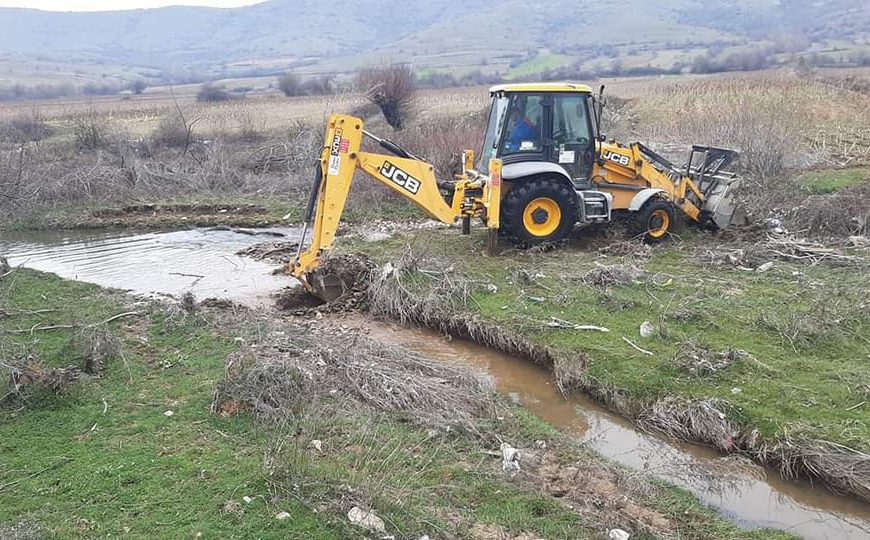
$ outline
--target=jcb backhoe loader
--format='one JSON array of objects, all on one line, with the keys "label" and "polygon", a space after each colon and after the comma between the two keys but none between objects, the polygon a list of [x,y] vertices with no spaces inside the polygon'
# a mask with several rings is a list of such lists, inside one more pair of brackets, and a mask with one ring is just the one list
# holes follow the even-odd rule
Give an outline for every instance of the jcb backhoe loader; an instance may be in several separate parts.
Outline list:
[{"label": "jcb backhoe loader", "polygon": [[[327,300],[335,297],[341,285],[315,273],[324,253],[332,247],[355,172],[359,170],[415,203],[426,215],[445,223],[462,222],[462,233],[469,234],[471,220],[479,218],[488,229],[491,248],[499,234],[521,247],[564,239],[576,225],[630,219],[632,232],[650,242],[659,242],[669,234],[678,210],[694,222],[713,228],[724,228],[739,216],[730,197],[740,182],[734,174],[724,171],[737,155],[734,151],[704,146],[692,146],[686,165],[678,167],[639,142],[626,146],[606,139],[600,129],[604,101],[603,86],[597,95],[588,86],[570,83],[502,84],[490,89],[492,101],[483,147],[476,162],[472,150],[463,151],[463,172],[448,182],[437,182],[433,166],[390,141],[365,132],[362,119],[340,114],[330,116],[323,149],[308,203],[299,251],[289,270],[313,294]],[[363,137],[369,137],[390,155],[362,151]],[[310,246],[303,248],[309,228],[314,228]]]}]

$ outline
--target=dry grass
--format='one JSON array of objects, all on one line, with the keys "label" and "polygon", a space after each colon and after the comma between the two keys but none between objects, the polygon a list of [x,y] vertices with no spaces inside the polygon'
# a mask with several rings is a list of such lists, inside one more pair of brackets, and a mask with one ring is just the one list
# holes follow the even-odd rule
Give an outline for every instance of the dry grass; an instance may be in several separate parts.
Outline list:
[{"label": "dry grass", "polygon": [[[453,427],[475,432],[478,419],[494,417],[496,407],[493,386],[484,376],[461,367],[448,365],[427,359],[396,346],[380,344],[366,338],[348,335],[342,341],[328,340],[312,335],[297,334],[284,342],[256,346],[227,358],[226,378],[218,384],[213,403],[213,410],[218,413],[247,408],[265,420],[282,422],[290,416],[308,414],[308,408],[318,409],[339,398],[351,398],[356,402],[383,412],[406,414],[409,421],[440,429]],[[341,344],[326,347],[327,342]]]},{"label": "dry grass", "polygon": [[765,462],[778,464],[780,471],[788,478],[809,477],[822,479],[827,486],[837,492],[853,494],[865,500],[870,500],[870,455],[842,444],[797,435],[783,438],[771,445],[763,445],[755,451]]},{"label": "dry grass", "polygon": [[723,450],[733,450],[739,430],[731,421],[731,407],[726,401],[715,399],[708,399],[688,401],[675,398],[665,398],[644,409],[637,418],[638,424],[642,427],[664,433],[676,439],[704,443]]}]

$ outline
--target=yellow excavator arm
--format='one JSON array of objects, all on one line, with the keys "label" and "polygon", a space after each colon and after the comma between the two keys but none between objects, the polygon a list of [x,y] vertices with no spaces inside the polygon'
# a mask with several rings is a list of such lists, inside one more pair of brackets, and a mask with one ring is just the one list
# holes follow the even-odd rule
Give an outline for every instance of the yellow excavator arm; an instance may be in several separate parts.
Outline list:
[{"label": "yellow excavator arm", "polygon": [[[432,165],[404,150],[394,143],[367,133],[362,120],[349,115],[333,114],[329,119],[323,148],[305,214],[303,230],[296,258],[291,264],[290,271],[309,292],[321,297],[332,295],[321,290],[325,285],[317,282],[314,273],[326,252],[332,247],[355,174],[360,171],[411,201],[430,217],[443,223],[454,224],[461,218],[481,218],[490,230],[493,240],[499,225],[499,213],[501,181],[501,160],[490,160],[490,175],[486,176],[471,170],[472,152],[466,150],[463,171],[449,186],[452,191],[452,199],[449,203],[442,194]],[[368,136],[393,155],[366,152],[361,150],[363,139]],[[310,244],[304,248],[309,227],[312,235]],[[471,190],[475,195],[466,195]]]}]

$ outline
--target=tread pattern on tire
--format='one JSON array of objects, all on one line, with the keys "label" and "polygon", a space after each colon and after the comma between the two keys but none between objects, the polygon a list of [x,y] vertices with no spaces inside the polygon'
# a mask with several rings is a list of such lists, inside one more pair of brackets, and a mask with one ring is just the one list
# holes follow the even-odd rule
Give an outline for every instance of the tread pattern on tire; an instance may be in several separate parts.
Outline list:
[{"label": "tread pattern on tire", "polygon": [[[561,181],[548,177],[535,177],[524,181],[515,183],[502,202],[501,225],[500,230],[505,237],[515,245],[524,247],[547,242],[557,242],[569,236],[577,219],[578,210],[576,204],[576,196],[572,190]],[[527,204],[538,197],[550,197],[558,203],[562,211],[562,221],[557,229],[550,235],[546,237],[537,237],[527,232],[523,223],[523,213]]]},{"label": "tread pattern on tire", "polygon": [[[653,197],[645,203],[641,209],[632,216],[629,229],[632,237],[642,236],[645,243],[658,243],[664,241],[670,236],[676,217],[674,206],[670,201],[657,197]],[[648,223],[651,215],[655,210],[664,208],[668,211],[670,219],[670,224],[667,232],[660,238],[653,238],[648,235]]]}]

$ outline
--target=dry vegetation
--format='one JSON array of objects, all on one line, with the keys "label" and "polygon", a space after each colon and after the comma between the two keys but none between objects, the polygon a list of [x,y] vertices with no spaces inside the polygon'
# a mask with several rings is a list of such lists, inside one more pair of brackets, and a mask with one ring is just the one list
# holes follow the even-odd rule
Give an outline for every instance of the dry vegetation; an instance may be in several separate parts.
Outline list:
[{"label": "dry vegetation", "polygon": [[[145,97],[125,101],[107,100],[62,106],[54,103],[0,107],[0,204],[6,221],[39,221],[49,210],[88,205],[123,205],[175,198],[230,201],[255,197],[258,202],[279,199],[288,207],[297,206],[304,197],[322,138],[322,126],[328,114],[336,110],[366,115],[371,129],[391,135],[380,116],[364,109],[365,98],[355,93],[314,98],[234,100],[214,103],[197,103],[186,96],[176,100]],[[436,92],[423,92],[414,103],[414,116],[422,120],[405,131],[402,139],[447,170],[462,146],[456,135],[467,135],[473,128],[462,115],[467,110],[481,110],[485,96],[465,97],[461,92],[448,111],[469,128],[461,132],[454,131],[451,116],[444,118],[445,103],[452,98]],[[378,205],[384,192],[362,181],[355,193],[363,205]],[[426,137],[444,141],[432,148],[425,148],[420,139]],[[423,120],[439,117],[434,127]]]}]

